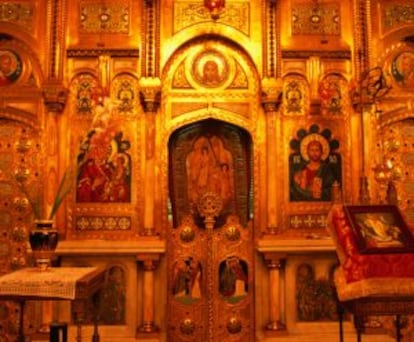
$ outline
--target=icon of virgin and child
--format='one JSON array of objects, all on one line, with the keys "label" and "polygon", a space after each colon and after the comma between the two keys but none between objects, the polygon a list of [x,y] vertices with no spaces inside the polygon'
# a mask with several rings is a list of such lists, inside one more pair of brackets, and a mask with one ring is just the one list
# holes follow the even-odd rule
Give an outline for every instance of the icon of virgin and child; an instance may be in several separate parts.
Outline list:
[{"label": "icon of virgin and child", "polygon": [[291,155],[290,162],[290,201],[331,201],[331,196],[332,186],[335,181],[341,184],[340,155],[331,153],[329,144],[325,137],[317,133],[311,133],[302,139],[300,143],[300,154]]},{"label": "icon of virgin and child", "polygon": [[234,197],[234,178],[233,157],[231,152],[225,146],[223,139],[217,135],[201,135],[195,139],[191,149],[186,158],[187,190],[187,195],[191,206],[197,204],[199,197],[208,192],[217,194],[221,199],[224,207],[230,203]]}]

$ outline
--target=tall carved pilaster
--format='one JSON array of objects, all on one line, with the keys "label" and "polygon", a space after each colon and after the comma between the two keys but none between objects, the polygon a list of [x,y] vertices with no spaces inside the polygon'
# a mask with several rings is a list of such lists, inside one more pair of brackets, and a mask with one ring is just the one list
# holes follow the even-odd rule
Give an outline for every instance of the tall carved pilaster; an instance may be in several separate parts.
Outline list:
[{"label": "tall carved pilaster", "polygon": [[158,265],[160,256],[157,254],[141,254],[137,256],[137,260],[142,264],[144,269],[143,280],[142,306],[142,321],[140,325],[137,330],[137,334],[142,337],[149,336],[154,333],[157,333],[159,330],[154,321],[154,272]]},{"label": "tall carved pilaster", "polygon": [[266,33],[266,44],[263,45],[263,54],[265,58],[265,62],[264,66],[265,70],[264,74],[268,77],[280,77],[280,62],[278,63],[280,59],[280,50],[280,21],[277,17],[278,9],[278,0],[268,0],[264,8],[264,13],[266,21],[265,31]]},{"label": "tall carved pilaster", "polygon": [[48,33],[47,37],[48,45],[48,58],[46,58],[47,65],[47,79],[43,87],[44,104],[49,112],[58,113],[63,112],[66,103],[68,91],[63,85],[63,59],[65,48],[64,44],[61,43],[65,41],[64,34],[66,19],[66,0],[49,0],[47,4],[47,9],[48,15],[46,16]]},{"label": "tall carved pilaster", "polygon": [[369,41],[371,41],[371,33],[370,28],[371,24],[370,1],[362,0],[354,0],[354,7],[356,12],[354,16],[355,20],[354,27],[354,43],[355,47],[354,50],[356,54],[354,57],[354,62],[355,78],[360,79],[362,73],[370,68],[370,62],[369,57],[370,54]]},{"label": "tall carved pilaster", "polygon": [[158,0],[144,0],[144,15],[143,20],[144,22],[142,36],[146,38],[145,43],[142,47],[142,76],[149,77],[159,76],[159,53],[160,29],[160,25],[158,21],[160,17]]},{"label": "tall carved pilaster", "polygon": [[268,207],[268,220],[267,225],[269,234],[275,234],[278,229],[278,217],[277,186],[276,182],[277,178],[274,175],[274,170],[278,170],[276,157],[277,155],[277,136],[280,136],[280,121],[277,116],[277,112],[279,108],[282,98],[282,83],[281,79],[271,78],[266,78],[262,80],[262,105],[266,114],[267,126],[267,173],[268,195],[267,199]]},{"label": "tall carved pilaster", "polygon": [[265,253],[264,258],[266,265],[269,271],[269,322],[266,327],[267,332],[286,332],[286,326],[281,321],[280,313],[281,311],[282,303],[280,291],[280,272],[284,265],[284,261],[287,256],[282,254],[276,253]]},{"label": "tall carved pilaster", "polygon": [[146,115],[146,119],[145,138],[146,142],[145,161],[145,179],[144,188],[145,194],[144,230],[143,235],[151,236],[155,234],[154,224],[155,184],[155,162],[154,158],[155,140],[155,115],[160,104],[161,90],[161,83],[159,78],[144,77],[139,80],[140,92],[140,96],[141,104]]}]

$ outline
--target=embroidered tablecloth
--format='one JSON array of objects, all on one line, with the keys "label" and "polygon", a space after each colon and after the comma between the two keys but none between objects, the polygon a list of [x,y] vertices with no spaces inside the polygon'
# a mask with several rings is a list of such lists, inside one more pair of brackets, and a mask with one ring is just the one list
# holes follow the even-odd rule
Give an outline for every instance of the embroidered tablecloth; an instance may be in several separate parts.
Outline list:
[{"label": "embroidered tablecloth", "polygon": [[35,268],[26,268],[5,275],[0,277],[0,295],[21,296],[53,297],[71,300],[75,299],[76,291],[76,283],[85,276],[96,270],[96,267],[77,267],[73,268],[69,267],[60,267],[58,268],[51,268],[46,271],[40,271]]}]

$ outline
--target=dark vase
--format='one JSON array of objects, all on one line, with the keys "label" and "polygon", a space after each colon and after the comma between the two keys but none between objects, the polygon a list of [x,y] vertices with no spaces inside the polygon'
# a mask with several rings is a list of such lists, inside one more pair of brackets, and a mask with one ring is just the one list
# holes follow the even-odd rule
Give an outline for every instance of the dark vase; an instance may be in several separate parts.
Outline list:
[{"label": "dark vase", "polygon": [[52,258],[56,249],[58,242],[58,231],[55,229],[53,229],[53,221],[49,220],[36,220],[34,229],[30,231],[29,240],[33,255],[36,265],[39,269],[43,271],[48,269],[51,265]]}]

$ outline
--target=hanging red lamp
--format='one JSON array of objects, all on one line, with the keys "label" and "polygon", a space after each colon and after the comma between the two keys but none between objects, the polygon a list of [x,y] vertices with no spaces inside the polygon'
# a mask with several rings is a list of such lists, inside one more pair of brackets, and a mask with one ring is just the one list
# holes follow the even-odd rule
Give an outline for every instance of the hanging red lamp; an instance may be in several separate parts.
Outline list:
[{"label": "hanging red lamp", "polygon": [[213,20],[217,20],[219,17],[221,12],[224,10],[225,6],[225,0],[204,0],[204,5],[206,9],[208,9],[211,15],[211,17]]}]

